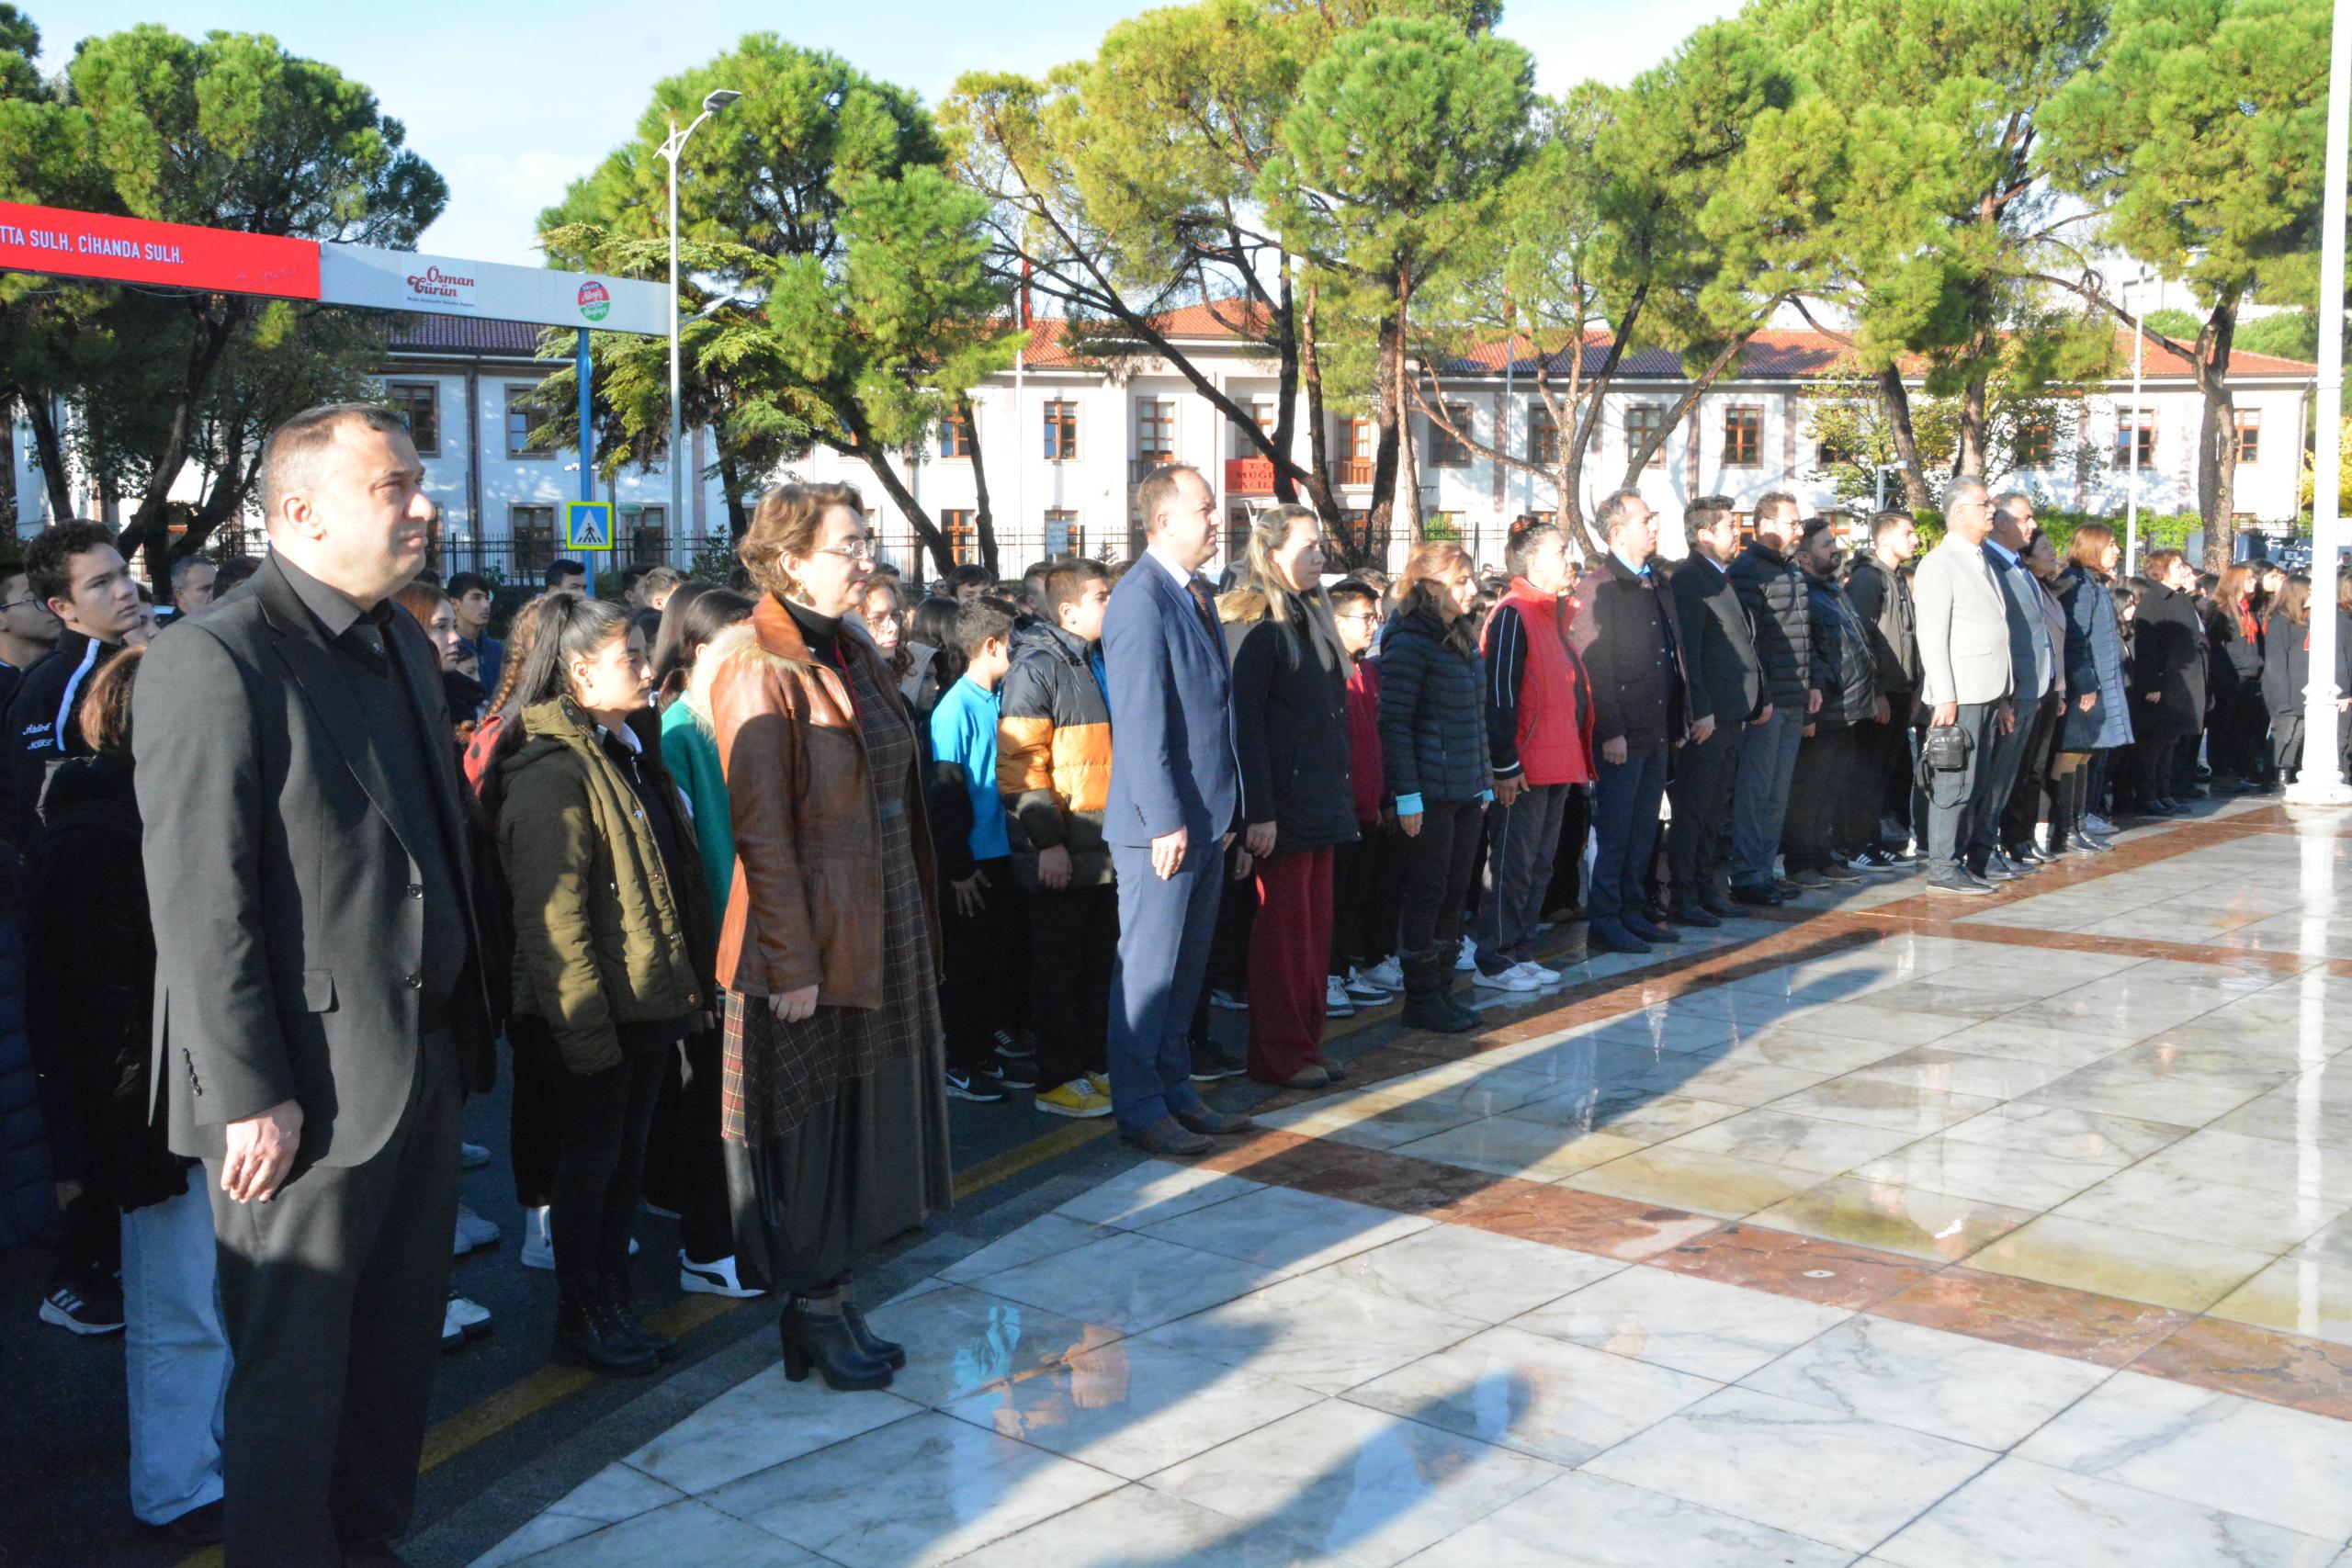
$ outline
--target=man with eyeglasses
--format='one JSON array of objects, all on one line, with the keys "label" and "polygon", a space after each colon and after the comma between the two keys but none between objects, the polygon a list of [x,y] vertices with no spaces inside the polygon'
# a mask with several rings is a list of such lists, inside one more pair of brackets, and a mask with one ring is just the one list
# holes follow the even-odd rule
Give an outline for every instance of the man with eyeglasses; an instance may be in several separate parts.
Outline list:
[{"label": "man with eyeglasses", "polygon": [[139,590],[106,525],[76,520],[48,528],[27,546],[22,563],[28,592],[62,625],[51,650],[28,671],[8,704],[6,720],[6,827],[17,849],[28,848],[39,824],[38,805],[51,768],[69,756],[88,754],[74,721],[92,677],[119,649],[142,615]]},{"label": "man with eyeglasses", "polygon": [[0,562],[0,712],[12,701],[27,672],[53,649],[63,628],[58,619],[32,592],[22,562]]}]

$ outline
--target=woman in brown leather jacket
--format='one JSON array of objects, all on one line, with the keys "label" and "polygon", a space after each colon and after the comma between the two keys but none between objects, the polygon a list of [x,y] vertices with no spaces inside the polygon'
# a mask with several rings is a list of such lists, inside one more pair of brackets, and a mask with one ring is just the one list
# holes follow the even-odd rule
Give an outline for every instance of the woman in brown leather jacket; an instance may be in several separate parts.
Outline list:
[{"label": "woman in brown leather jacket", "polygon": [[862,604],[873,561],[859,496],[850,486],[786,484],[763,499],[738,552],[763,596],[751,619],[711,642],[711,717],[728,790],[739,865],[722,930],[718,975],[727,992],[723,1125],[735,1198],[739,1272],[791,1296],[779,1325],[787,1377],[801,1380],[813,1365],[836,1390],[887,1387],[905,1351],[869,1333],[846,1287],[857,1257],[949,1205],[951,1188],[942,1021],[937,1003],[935,883],[914,733],[886,661],[850,612]]}]

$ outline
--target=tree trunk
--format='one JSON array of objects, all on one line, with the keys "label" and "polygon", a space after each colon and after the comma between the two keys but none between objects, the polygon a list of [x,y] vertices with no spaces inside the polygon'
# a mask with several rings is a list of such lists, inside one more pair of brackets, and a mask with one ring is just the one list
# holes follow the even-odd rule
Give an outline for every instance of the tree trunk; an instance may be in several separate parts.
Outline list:
[{"label": "tree trunk", "polygon": [[1401,403],[1401,344],[1397,322],[1393,315],[1384,317],[1378,330],[1374,418],[1377,434],[1370,502],[1365,522],[1365,545],[1368,552],[1384,557],[1395,512],[1397,461],[1397,420]]},{"label": "tree trunk", "polygon": [[1959,446],[1953,477],[1983,480],[1987,474],[1986,440],[1988,378],[1983,372],[1971,376],[1963,386],[1959,415]]},{"label": "tree trunk", "polygon": [[1899,367],[1890,366],[1877,373],[1876,378],[1903,474],[1905,507],[1916,514],[1927,511],[1932,502],[1918,449],[1908,395]]},{"label": "tree trunk", "polygon": [[1317,288],[1308,284],[1299,321],[1300,375],[1306,389],[1309,460],[1306,485],[1310,500],[1327,526],[1343,545],[1350,568],[1367,565],[1367,558],[1347,526],[1330,479],[1328,412],[1320,372],[1318,343],[1316,325]]},{"label": "tree trunk", "polygon": [[2197,375],[2203,395],[2198,468],[2198,500],[2205,537],[2205,570],[2218,574],[2228,567],[2234,552],[2234,477],[2237,461],[2233,399],[2226,378],[2238,308],[2238,297],[2227,294],[2216,305],[2200,333],[2197,348]]},{"label": "tree trunk", "polygon": [[143,552],[148,582],[161,593],[169,582],[169,491],[185,467],[194,440],[198,408],[209,392],[222,357],[248,308],[243,300],[226,299],[217,317],[211,310],[216,297],[196,297],[189,303],[196,323],[180,387],[176,389],[164,443],[148,470],[146,491],[137,511],[120,533],[120,551],[127,561],[135,561]]},{"label": "tree trunk", "polygon": [[1272,444],[1277,454],[1273,466],[1274,494],[1279,502],[1297,503],[1300,489],[1291,469],[1295,431],[1295,407],[1300,376],[1300,353],[1292,276],[1292,257],[1283,252],[1279,265],[1279,301],[1273,316],[1278,359],[1278,381]]},{"label": "tree trunk", "polygon": [[886,453],[862,424],[852,424],[847,441],[828,440],[824,443],[833,450],[864,462],[887,494],[907,517],[921,544],[932,556],[942,577],[952,571],[956,565],[950,544],[912,494]]},{"label": "tree trunk", "polygon": [[978,422],[968,396],[957,399],[957,417],[963,422],[970,442],[970,463],[976,489],[975,529],[982,564],[993,578],[1001,578],[992,508],[980,443],[978,438]]},{"label": "tree trunk", "polygon": [[37,394],[25,397],[24,404],[34,436],[35,448],[48,498],[51,521],[61,523],[74,519],[70,480],[63,446],[54,415],[53,403],[45,396]]},{"label": "tree trunk", "polygon": [[1410,425],[1410,412],[1407,402],[1410,285],[1408,273],[1400,265],[1396,294],[1396,329],[1394,334],[1396,367],[1392,383],[1396,402],[1396,427],[1398,446],[1397,494],[1408,538],[1417,544],[1424,538],[1418,469],[1418,449]]},{"label": "tree trunk", "polygon": [[729,513],[729,540],[740,540],[749,529],[749,514],[741,499],[741,490],[739,462],[725,440],[716,440],[716,459]]}]

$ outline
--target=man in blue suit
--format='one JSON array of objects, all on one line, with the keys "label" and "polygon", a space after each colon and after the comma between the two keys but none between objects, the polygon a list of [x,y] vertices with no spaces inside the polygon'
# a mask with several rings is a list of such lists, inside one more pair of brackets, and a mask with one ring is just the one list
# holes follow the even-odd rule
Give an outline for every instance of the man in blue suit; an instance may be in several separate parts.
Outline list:
[{"label": "man in blue suit", "polygon": [[1172,464],[1154,470],[1139,486],[1137,502],[1148,547],[1118,583],[1105,614],[1102,638],[1113,742],[1113,769],[1103,827],[1117,873],[1121,931],[1110,1003],[1109,1059],[1114,1111],[1123,1137],[1156,1155],[1192,1155],[1209,1149],[1211,1134],[1241,1131],[1249,1119],[1209,1110],[1191,1085],[1188,1031],[1205,977],[1218,905],[1223,854],[1239,822],[1239,775],[1231,727],[1230,675],[1224,638],[1201,570],[1216,554],[1216,497],[1197,469]]}]

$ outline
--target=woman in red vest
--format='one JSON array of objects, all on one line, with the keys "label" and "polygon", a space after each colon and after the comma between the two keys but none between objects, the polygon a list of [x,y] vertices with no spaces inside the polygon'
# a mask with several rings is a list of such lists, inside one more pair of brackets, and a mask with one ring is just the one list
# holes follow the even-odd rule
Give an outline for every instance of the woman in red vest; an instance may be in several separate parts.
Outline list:
[{"label": "woman in red vest", "polygon": [[1498,800],[1490,811],[1487,886],[1477,918],[1476,985],[1508,991],[1532,991],[1559,982],[1559,974],[1534,962],[1535,930],[1558,852],[1581,853],[1581,844],[1564,846],[1559,842],[1572,789],[1592,782],[1592,709],[1587,673],[1568,640],[1569,591],[1573,581],[1564,534],[1552,525],[1523,518],[1514,525],[1505,548],[1511,581],[1487,621],[1483,637],[1487,734]]}]

